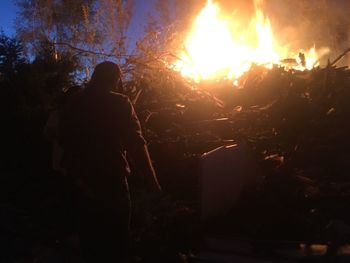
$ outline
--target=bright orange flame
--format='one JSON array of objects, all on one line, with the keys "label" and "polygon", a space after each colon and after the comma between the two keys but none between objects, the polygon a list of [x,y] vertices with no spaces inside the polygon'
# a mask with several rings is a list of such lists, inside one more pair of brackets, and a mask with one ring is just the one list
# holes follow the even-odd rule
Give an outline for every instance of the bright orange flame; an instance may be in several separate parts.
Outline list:
[{"label": "bright orange flame", "polygon": [[[250,24],[243,30],[231,30],[234,28],[239,28],[238,24],[233,20],[224,18],[220,13],[219,5],[210,0],[208,0],[206,5],[201,11],[197,17],[184,43],[185,50],[180,52],[178,60],[172,65],[173,69],[181,72],[182,76],[192,79],[197,82],[204,79],[215,79],[219,78],[236,79],[249,69],[253,63],[266,65],[266,67],[272,67],[273,64],[280,64],[281,59],[288,57],[289,53],[286,47],[277,44],[274,38],[269,19],[264,14],[256,5],[256,13]],[[309,69],[313,67],[319,59],[318,54],[315,49],[311,49],[309,53],[305,53],[305,66],[296,65],[300,68]]]}]

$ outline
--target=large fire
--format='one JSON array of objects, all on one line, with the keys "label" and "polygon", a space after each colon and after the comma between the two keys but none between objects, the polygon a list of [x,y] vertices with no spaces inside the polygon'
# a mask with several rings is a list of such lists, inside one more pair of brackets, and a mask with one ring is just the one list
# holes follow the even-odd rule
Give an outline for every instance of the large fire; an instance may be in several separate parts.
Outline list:
[{"label": "large fire", "polygon": [[184,42],[184,49],[178,54],[179,59],[173,63],[173,68],[178,71],[181,72],[182,76],[192,79],[197,82],[206,79],[215,79],[219,78],[234,79],[238,78],[254,64],[261,64],[271,68],[273,64],[281,64],[283,59],[288,58],[295,58],[295,62],[293,66],[299,69],[310,69],[318,64],[320,53],[313,47],[306,52],[302,51],[304,56],[289,52],[288,47],[279,44],[274,38],[269,19],[264,14],[260,8],[257,0],[255,2],[255,14],[250,23],[243,29],[234,19],[225,17],[220,12],[219,5],[211,0],[208,0],[206,5],[201,11],[195,20],[193,26]]}]

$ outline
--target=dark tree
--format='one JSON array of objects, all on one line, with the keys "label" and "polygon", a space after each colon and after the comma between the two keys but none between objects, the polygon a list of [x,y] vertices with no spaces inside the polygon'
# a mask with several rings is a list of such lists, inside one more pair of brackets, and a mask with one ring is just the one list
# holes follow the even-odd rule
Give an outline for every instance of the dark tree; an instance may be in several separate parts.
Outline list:
[{"label": "dark tree", "polygon": [[0,74],[3,81],[9,79],[13,74],[18,72],[20,66],[27,62],[25,55],[22,42],[15,38],[8,37],[2,32],[0,32]]}]

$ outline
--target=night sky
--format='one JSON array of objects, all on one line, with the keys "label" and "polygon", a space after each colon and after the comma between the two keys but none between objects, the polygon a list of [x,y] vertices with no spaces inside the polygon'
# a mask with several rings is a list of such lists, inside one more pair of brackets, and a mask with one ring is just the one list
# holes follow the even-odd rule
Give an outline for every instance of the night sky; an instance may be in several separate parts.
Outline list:
[{"label": "night sky", "polygon": [[14,21],[16,14],[16,8],[12,0],[1,0],[0,3],[0,28],[8,35],[12,35],[14,32]]}]

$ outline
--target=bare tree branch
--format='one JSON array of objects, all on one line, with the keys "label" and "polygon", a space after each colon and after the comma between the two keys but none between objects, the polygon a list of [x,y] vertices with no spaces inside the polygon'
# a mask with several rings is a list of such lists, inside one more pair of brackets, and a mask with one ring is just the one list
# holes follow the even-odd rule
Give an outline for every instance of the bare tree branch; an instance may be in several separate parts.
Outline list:
[{"label": "bare tree branch", "polygon": [[54,42],[51,44],[61,46],[66,46],[73,50],[78,51],[79,51],[81,55],[81,53],[85,53],[102,56],[109,57],[120,58],[124,58],[135,57],[136,55],[127,54],[123,55],[110,54],[106,53],[99,52],[88,50],[83,49],[78,47],[76,47],[68,43],[60,42]]}]

